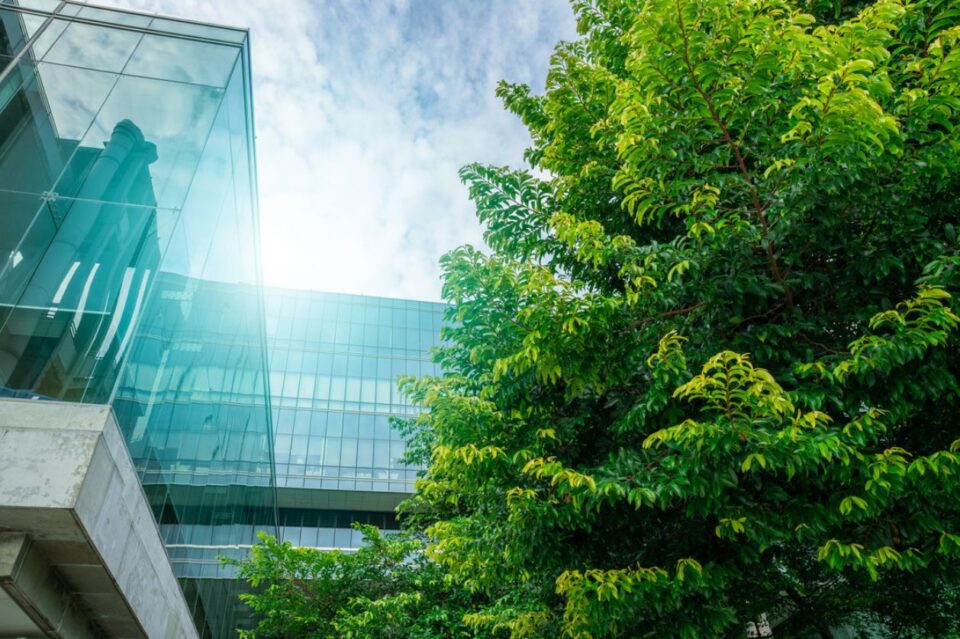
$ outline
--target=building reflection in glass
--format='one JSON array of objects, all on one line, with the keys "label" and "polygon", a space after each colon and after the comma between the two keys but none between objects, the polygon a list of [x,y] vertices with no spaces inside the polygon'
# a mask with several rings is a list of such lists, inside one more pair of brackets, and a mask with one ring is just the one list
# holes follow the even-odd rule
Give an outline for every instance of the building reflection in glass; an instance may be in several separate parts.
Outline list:
[{"label": "building reflection in glass", "polygon": [[117,370],[143,306],[144,298],[160,260],[155,201],[149,167],[157,158],[157,149],[131,120],[119,121],[102,150],[78,147],[74,154],[85,158],[84,176],[75,197],[62,199],[53,193],[41,196],[38,215],[48,214],[55,230],[32,274],[25,274],[22,291],[5,289],[6,315],[0,341],[5,366],[0,371],[0,383],[7,388],[30,390],[42,396],[77,401],[106,402],[117,376]]}]

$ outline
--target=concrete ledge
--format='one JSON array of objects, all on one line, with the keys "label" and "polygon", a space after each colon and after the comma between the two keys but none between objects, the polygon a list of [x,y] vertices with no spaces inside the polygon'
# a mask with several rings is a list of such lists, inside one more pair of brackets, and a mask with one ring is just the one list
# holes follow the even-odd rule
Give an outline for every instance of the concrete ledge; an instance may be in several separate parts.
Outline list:
[{"label": "concrete ledge", "polygon": [[0,533],[6,533],[0,546],[0,581],[9,595],[42,630],[53,636],[88,636],[68,630],[64,623],[87,623],[94,636],[175,639],[198,637],[189,611],[166,554],[158,530],[110,407],[15,399],[0,399]]}]

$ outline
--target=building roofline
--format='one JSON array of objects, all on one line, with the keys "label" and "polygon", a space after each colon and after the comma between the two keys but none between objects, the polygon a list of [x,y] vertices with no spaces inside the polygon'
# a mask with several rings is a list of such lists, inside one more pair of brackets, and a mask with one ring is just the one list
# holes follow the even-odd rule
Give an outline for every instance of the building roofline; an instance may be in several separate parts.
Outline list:
[{"label": "building roofline", "polygon": [[445,308],[451,306],[447,303],[442,301],[418,299],[419,298],[389,296],[359,293],[290,287],[264,285],[264,292],[266,296],[272,293],[285,293],[304,296],[318,295],[337,296],[341,296],[347,298],[364,298],[370,300],[379,300],[393,302],[408,302],[422,304],[426,304]]},{"label": "building roofline", "polygon": [[[134,10],[122,7],[91,3],[80,0],[62,0],[53,10],[4,3],[0,0],[0,7],[20,13],[72,22],[76,22],[142,33],[146,33],[237,47],[249,47],[250,29],[246,27],[241,27]],[[114,14],[133,16],[170,23],[184,25],[184,32],[151,24],[140,26],[110,20],[62,12],[66,6],[78,7],[78,11],[87,8]],[[199,29],[208,29],[209,33],[185,32],[191,26]],[[216,32],[221,32],[219,38]]]},{"label": "building roofline", "polygon": [[91,8],[113,11],[129,14],[163,19],[202,26],[210,26],[248,33],[250,31],[249,27],[240,26],[208,21],[197,20],[155,12],[143,11],[124,7],[107,5],[96,3],[87,2],[83,0],[66,0],[67,3],[71,4],[87,6]]}]

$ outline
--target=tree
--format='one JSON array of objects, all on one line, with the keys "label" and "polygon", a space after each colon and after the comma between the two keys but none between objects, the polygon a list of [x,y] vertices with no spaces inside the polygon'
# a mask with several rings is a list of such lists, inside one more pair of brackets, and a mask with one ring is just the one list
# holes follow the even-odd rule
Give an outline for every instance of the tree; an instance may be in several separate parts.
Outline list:
[{"label": "tree", "polygon": [[252,585],[252,592],[240,596],[251,609],[257,621],[255,630],[240,633],[241,638],[280,639],[358,639],[375,637],[379,639],[440,639],[472,636],[461,619],[470,609],[470,599],[461,589],[446,586],[440,566],[423,555],[423,538],[415,535],[383,535],[374,526],[357,526],[363,531],[365,545],[354,552],[330,551],[297,547],[262,533],[248,558],[242,561],[226,560],[239,567],[239,577]]},{"label": "tree", "polygon": [[960,8],[954,0],[831,2],[771,0],[576,0],[580,39],[556,47],[543,97],[523,86],[502,84],[498,93],[531,132],[528,160],[538,173],[475,165],[462,169],[492,252],[463,247],[444,256],[444,297],[452,306],[438,359],[447,375],[405,382],[405,390],[426,411],[408,427],[428,470],[402,512],[430,536],[429,555],[481,602],[465,619],[478,634],[520,637],[744,637],[748,624],[766,617],[778,637],[830,636],[839,625],[894,636],[949,636],[960,620],[960,362],[957,337],[960,252],[956,235],[960,207]]}]

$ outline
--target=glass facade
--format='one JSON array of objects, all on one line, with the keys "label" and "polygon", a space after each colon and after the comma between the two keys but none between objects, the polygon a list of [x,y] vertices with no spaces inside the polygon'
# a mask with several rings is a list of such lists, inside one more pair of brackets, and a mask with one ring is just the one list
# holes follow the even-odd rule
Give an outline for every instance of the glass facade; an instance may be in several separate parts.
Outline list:
[{"label": "glass facade", "polygon": [[219,556],[242,557],[262,530],[307,547],[352,549],[361,544],[355,521],[395,531],[394,506],[412,490],[417,470],[400,464],[405,446],[388,417],[412,415],[414,410],[396,390],[397,376],[438,373],[427,352],[438,343],[442,304],[261,287],[250,68],[247,31],[91,6],[68,0],[0,0],[0,395],[112,405],[202,638],[232,637],[247,621],[234,569],[220,565]]},{"label": "glass facade", "polygon": [[220,556],[242,557],[260,532],[278,533],[269,406],[265,393],[267,380],[260,287],[160,272],[137,332],[113,405],[147,495],[157,517],[170,559],[192,606],[199,626],[213,637],[233,637],[233,629],[246,621],[247,611],[236,598],[244,586],[235,579],[235,568],[221,565]]},{"label": "glass facade", "polygon": [[56,0],[0,0],[0,395],[112,404],[203,637],[233,636],[238,621],[237,582],[218,565],[217,555],[253,543],[256,530],[278,531],[262,293],[259,278],[255,167],[247,32]]},{"label": "glass facade", "polygon": [[[276,473],[282,537],[299,545],[326,548],[357,548],[361,538],[351,527],[352,522],[382,522],[394,530],[393,506],[413,490],[417,470],[400,464],[406,445],[390,425],[389,416],[410,417],[415,410],[397,390],[397,376],[437,374],[437,365],[430,361],[429,350],[438,344],[444,306],[436,303],[362,296],[267,288],[266,315],[275,444]],[[298,512],[313,512],[311,516],[298,518]],[[331,504],[340,510],[327,512]]]},{"label": "glass facade", "polygon": [[[109,401],[118,383],[118,372],[133,343],[132,336],[159,270],[197,278],[257,284],[255,191],[246,32],[224,29],[222,40],[198,39],[168,20],[106,10],[73,3],[22,0],[0,5],[0,190],[4,230],[0,237],[0,387],[31,390],[46,397],[85,402]],[[53,6],[57,14],[39,10]]]}]

